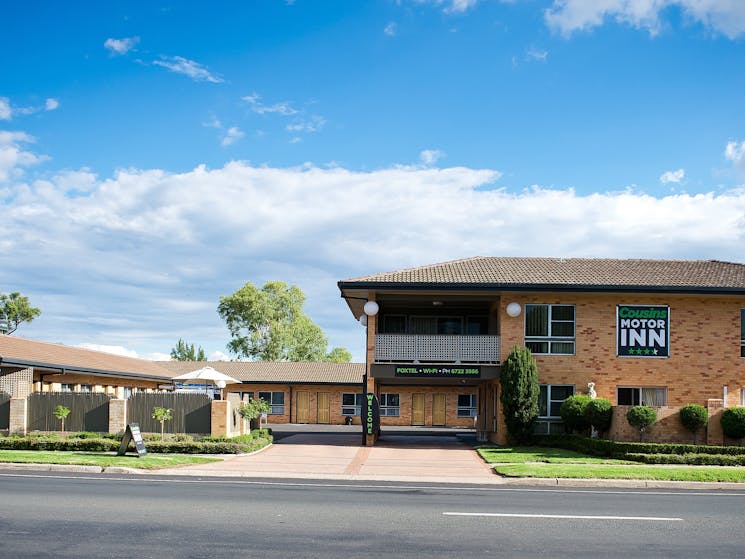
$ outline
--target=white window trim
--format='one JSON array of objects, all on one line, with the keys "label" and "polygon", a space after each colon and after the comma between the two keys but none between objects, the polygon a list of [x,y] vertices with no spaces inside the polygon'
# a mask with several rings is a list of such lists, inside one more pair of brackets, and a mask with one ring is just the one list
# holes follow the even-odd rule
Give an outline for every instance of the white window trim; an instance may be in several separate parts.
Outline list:
[{"label": "white window trim", "polygon": [[[285,415],[285,396],[284,398],[285,393],[282,391],[260,391],[258,394],[258,398],[261,399],[261,394],[270,394],[270,401],[268,402],[271,408],[269,415]],[[282,394],[283,396],[282,404],[274,404],[274,394]]]},{"label": "white window trim", "polygon": [[[361,416],[361,410],[363,397],[363,393],[342,393],[342,399],[341,414],[345,416]],[[350,395],[354,396],[355,405],[344,405],[344,396],[348,396]],[[344,411],[350,409],[354,409],[354,413],[347,413]]]},{"label": "white window trim", "polygon": [[[380,398],[380,417],[400,417],[400,393],[381,393]],[[383,405],[384,398],[387,402],[387,397],[392,395],[398,396],[399,401],[399,405],[395,406]]]},{"label": "white window trim", "polygon": [[[462,418],[471,418],[477,416],[478,403],[477,394],[458,394],[457,399],[459,400],[461,396],[468,396],[470,399],[470,403],[468,407],[457,405],[457,417]],[[462,414],[461,412],[464,411],[468,413]]]},{"label": "white window trim", "polygon": [[[531,303],[525,305],[524,334],[524,338],[526,346],[530,342],[543,343],[547,343],[548,349],[547,353],[532,352],[536,355],[548,355],[571,356],[576,355],[576,305],[557,303],[553,304],[543,303]],[[548,306],[548,324],[547,324],[549,332],[547,336],[528,336],[526,331],[527,329],[527,308],[531,306]],[[574,318],[573,322],[575,335],[570,337],[568,336],[552,336],[551,329],[552,322],[559,322],[566,323],[571,321],[565,320],[552,321],[552,311],[554,306],[561,306],[572,307],[574,310]],[[570,353],[555,353],[551,351],[551,342],[566,343],[572,342],[573,351]]]},{"label": "white window trim", "polygon": [[572,393],[570,396],[576,394],[576,385],[570,384],[541,384],[540,386],[547,386],[547,396],[546,409],[548,415],[542,416],[538,416],[538,420],[561,420],[561,416],[559,415],[554,416],[550,415],[551,411],[551,403],[554,402],[565,401],[563,400],[557,400],[551,398],[551,391],[552,387],[561,387],[563,388],[568,387],[572,387]]}]

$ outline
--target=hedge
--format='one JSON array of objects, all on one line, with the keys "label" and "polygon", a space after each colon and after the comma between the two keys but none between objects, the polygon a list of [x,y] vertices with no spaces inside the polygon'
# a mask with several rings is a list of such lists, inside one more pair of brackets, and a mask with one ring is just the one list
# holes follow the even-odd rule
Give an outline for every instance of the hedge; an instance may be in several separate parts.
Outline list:
[{"label": "hedge", "polygon": [[[148,452],[157,453],[206,454],[237,454],[250,452],[263,447],[271,442],[271,436],[266,436],[266,431],[263,436],[258,435],[247,440],[241,436],[239,440],[231,439],[216,442],[212,441],[202,442],[165,440],[167,441],[147,441],[146,446]],[[0,450],[37,450],[60,451],[113,452],[118,450],[120,446],[120,440],[116,440],[100,438],[95,439],[85,438],[71,438],[67,439],[34,437],[0,437]],[[134,445],[130,444],[129,450],[134,451]]]},{"label": "hedge", "polygon": [[745,466],[745,454],[737,455],[688,453],[680,455],[674,454],[628,453],[624,455],[624,459],[651,464],[674,464],[697,465],[722,466]]},{"label": "hedge", "polygon": [[656,443],[622,442],[612,441],[605,439],[598,439],[577,435],[543,435],[534,437],[537,445],[562,448],[587,454],[605,457],[624,458],[630,453],[643,454],[675,454],[679,455],[690,454],[745,456],[745,447],[735,446],[714,446],[672,443]]}]

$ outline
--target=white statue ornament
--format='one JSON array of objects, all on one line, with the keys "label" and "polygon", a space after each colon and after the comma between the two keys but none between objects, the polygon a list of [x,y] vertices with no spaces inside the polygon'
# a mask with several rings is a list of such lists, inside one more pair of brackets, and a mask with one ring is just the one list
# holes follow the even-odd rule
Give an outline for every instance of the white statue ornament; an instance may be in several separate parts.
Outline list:
[{"label": "white statue ornament", "polygon": [[587,384],[588,394],[592,400],[597,398],[597,394],[595,390],[595,383],[593,382],[588,382]]}]

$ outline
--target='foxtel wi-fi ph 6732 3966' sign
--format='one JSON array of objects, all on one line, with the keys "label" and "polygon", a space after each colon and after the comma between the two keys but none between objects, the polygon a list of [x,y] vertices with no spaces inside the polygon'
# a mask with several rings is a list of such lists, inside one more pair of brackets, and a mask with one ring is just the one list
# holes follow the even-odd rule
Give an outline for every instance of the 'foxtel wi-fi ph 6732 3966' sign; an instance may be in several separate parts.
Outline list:
[{"label": "'foxtel wi-fi ph 6732 3966' sign", "polygon": [[669,306],[629,305],[617,305],[617,355],[624,357],[669,357]]}]

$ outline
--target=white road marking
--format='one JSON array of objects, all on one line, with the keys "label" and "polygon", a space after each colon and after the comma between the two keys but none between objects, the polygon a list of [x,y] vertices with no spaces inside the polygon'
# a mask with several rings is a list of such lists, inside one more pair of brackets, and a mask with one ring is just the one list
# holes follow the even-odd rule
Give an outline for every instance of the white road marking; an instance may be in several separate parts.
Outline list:
[{"label": "white road marking", "polygon": [[443,512],[444,516],[486,517],[522,518],[545,519],[568,519],[591,520],[607,520],[660,521],[682,521],[682,518],[670,517],[627,516],[578,515],[540,514],[497,513],[481,513],[459,512]]}]

